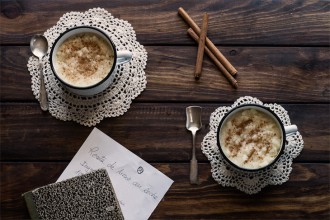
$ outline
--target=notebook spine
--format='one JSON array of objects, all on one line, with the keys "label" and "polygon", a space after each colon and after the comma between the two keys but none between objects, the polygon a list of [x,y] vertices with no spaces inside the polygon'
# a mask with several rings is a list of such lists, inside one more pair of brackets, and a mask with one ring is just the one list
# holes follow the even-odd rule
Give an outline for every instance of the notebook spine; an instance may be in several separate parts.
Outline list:
[{"label": "notebook spine", "polygon": [[23,196],[29,212],[30,216],[32,220],[39,220],[41,219],[37,211],[33,197],[33,195],[31,191],[25,193],[21,196]]}]

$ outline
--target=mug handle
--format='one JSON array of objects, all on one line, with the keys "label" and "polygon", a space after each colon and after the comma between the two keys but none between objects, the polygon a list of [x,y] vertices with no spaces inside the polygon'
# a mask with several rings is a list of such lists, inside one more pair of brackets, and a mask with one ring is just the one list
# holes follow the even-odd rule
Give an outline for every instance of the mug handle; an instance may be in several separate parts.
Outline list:
[{"label": "mug handle", "polygon": [[117,56],[116,65],[119,65],[130,61],[132,57],[133,53],[131,51],[125,50],[123,51],[117,51]]},{"label": "mug handle", "polygon": [[298,130],[297,126],[295,125],[288,125],[290,126],[285,126],[284,129],[285,129],[286,137],[294,135]]}]

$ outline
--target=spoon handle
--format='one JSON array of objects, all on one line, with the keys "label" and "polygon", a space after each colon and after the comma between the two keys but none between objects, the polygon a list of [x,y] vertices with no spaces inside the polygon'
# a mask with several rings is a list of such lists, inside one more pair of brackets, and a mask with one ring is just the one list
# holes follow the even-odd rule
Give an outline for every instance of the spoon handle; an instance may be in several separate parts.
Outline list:
[{"label": "spoon handle", "polygon": [[198,160],[197,162],[196,158],[194,158],[190,160],[190,183],[193,184],[198,184]]},{"label": "spoon handle", "polygon": [[195,140],[196,132],[192,132],[193,143],[192,154],[192,159],[190,161],[190,183],[193,184],[198,184],[198,162],[195,155]]},{"label": "spoon handle", "polygon": [[48,109],[48,103],[46,90],[44,80],[43,70],[43,66],[42,61],[39,61],[40,77],[40,87],[39,96],[40,102],[40,106],[43,111],[47,111]]}]

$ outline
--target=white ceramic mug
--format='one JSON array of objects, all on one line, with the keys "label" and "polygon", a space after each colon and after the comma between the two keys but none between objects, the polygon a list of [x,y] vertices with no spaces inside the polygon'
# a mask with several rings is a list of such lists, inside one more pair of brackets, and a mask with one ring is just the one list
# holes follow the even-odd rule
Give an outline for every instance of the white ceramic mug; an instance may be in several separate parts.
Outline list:
[{"label": "white ceramic mug", "polygon": [[[264,169],[274,164],[279,158],[283,152],[285,147],[286,141],[286,137],[295,134],[297,131],[297,125],[284,126],[279,118],[271,109],[266,107],[262,105],[252,104],[245,104],[236,107],[232,109],[222,118],[218,127],[217,134],[217,144],[219,148],[221,154],[224,159],[231,165],[236,168],[240,170],[247,171],[259,171]],[[254,109],[261,112],[270,117],[277,127],[280,133],[280,148],[277,153],[276,157],[262,166],[257,168],[249,168],[242,166],[238,165],[238,163],[231,159],[226,154],[224,148],[230,146],[222,146],[221,142],[221,138],[222,130],[226,124],[231,118],[235,113],[245,110],[249,110]],[[247,143],[244,138],[250,138],[252,135],[252,133],[250,137],[245,137],[242,133],[243,138],[243,142],[239,142],[238,144]],[[245,129],[247,125],[241,127]],[[238,149],[241,150],[241,148]],[[240,160],[240,158],[237,159]]]},{"label": "white ceramic mug", "polygon": [[[111,39],[101,30],[97,28],[93,27],[84,26],[75,27],[70,29],[66,31],[57,38],[53,45],[51,49],[50,58],[50,64],[53,72],[56,77],[62,84],[66,88],[72,92],[79,95],[86,96],[90,96],[94,95],[103,91],[110,86],[114,79],[114,76],[116,72],[118,65],[123,64],[130,61],[132,57],[132,52],[126,50],[124,51],[117,51],[115,45]],[[114,60],[112,65],[107,74],[103,79],[93,84],[85,86],[80,86],[74,85],[67,80],[62,77],[57,71],[58,70],[57,65],[57,57],[56,55],[60,45],[66,40],[71,37],[80,34],[84,33],[94,34],[103,39],[112,51]]]}]

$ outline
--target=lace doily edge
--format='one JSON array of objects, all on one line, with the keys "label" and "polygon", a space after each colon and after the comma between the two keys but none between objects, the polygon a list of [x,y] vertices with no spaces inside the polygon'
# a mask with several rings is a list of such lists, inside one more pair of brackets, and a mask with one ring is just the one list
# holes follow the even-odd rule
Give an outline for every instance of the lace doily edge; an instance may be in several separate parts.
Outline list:
[{"label": "lace doily edge", "polygon": [[[133,103],[134,102],[130,102],[130,103],[126,105],[129,106],[122,111],[118,112],[115,112],[117,113],[112,115],[108,114],[104,114],[98,118],[94,118],[93,122],[89,121],[86,122],[81,120],[77,120],[76,118],[62,118],[58,116],[60,115],[54,114],[56,113],[50,110],[51,111],[49,111],[52,116],[62,121],[71,121],[75,122],[84,126],[91,127],[95,126],[103,120],[107,118],[119,117],[120,116],[124,115],[129,109]],[[135,94],[133,98],[134,99],[141,95],[144,90],[145,90],[147,82],[145,82],[145,84],[142,89],[142,87],[141,86],[141,91]]]},{"label": "lace doily edge", "polygon": [[[125,26],[126,30],[128,30],[130,35],[127,36],[130,42],[134,42],[133,50],[137,52],[132,55],[137,54],[139,61],[138,66],[143,72],[145,70],[147,65],[148,53],[145,47],[137,41],[135,32],[132,25],[127,21],[119,18],[115,18],[110,12],[103,8],[96,7],[83,11],[74,11],[68,12],[62,15],[55,25],[45,31],[43,35],[50,37],[52,32],[55,29],[59,27],[63,27],[65,28],[70,27],[71,24],[67,25],[65,24],[68,17],[73,17],[78,16],[82,17],[92,13],[95,13],[103,19],[114,19],[119,22]],[[145,89],[147,85],[146,77],[144,72],[143,80],[141,81],[140,88],[131,97],[125,108],[121,109],[121,111],[112,112],[109,114],[103,114],[102,116],[96,117],[90,120],[86,120],[66,115],[64,117],[58,114],[56,114],[56,110],[49,111],[51,115],[60,120],[65,121],[73,121],[85,126],[94,126],[99,123],[105,118],[114,117],[120,116],[127,112],[131,105],[133,100],[141,94]],[[34,84],[32,80],[31,84],[31,88],[32,92],[36,99],[36,100],[40,101],[39,98],[38,86],[38,82],[34,82]],[[33,70],[30,70],[29,65],[36,58],[33,56],[29,57],[28,66],[29,73],[33,78]],[[96,24],[95,27],[99,27]],[[46,83],[46,91],[47,89],[47,85]],[[45,62],[45,60],[42,61]]]},{"label": "lace doily edge", "polygon": [[[264,182],[253,190],[244,188],[237,184],[223,181],[217,177],[215,172],[219,171],[213,165],[218,162],[213,160],[215,160],[209,152],[212,151],[219,153],[217,149],[212,145],[207,145],[208,141],[206,140],[211,140],[213,143],[212,139],[216,138],[217,130],[216,125],[212,125],[218,121],[217,116],[225,108],[226,112],[232,108],[242,104],[244,104],[244,100],[252,99],[254,104],[255,103],[267,106],[274,106],[275,109],[277,107],[283,110],[287,115],[288,113],[282,106],[277,104],[278,103],[273,103],[265,104],[256,98],[250,96],[246,96],[240,98],[235,101],[233,105],[229,106],[222,106],[218,107],[215,111],[211,113],[210,120],[210,130],[205,136],[202,141],[201,146],[202,153],[206,156],[210,163],[212,168],[211,173],[214,180],[220,185],[227,187],[233,187],[245,193],[252,195],[260,192],[264,188],[269,185],[280,185],[288,181],[292,171],[292,167],[293,159],[300,155],[300,154],[303,149],[304,143],[301,135],[298,130],[295,135],[300,142],[300,148],[293,154],[287,151],[286,153],[289,158],[289,165],[286,170],[281,177],[281,181],[273,181],[269,180],[269,182]],[[289,117],[288,119],[289,124],[291,124]],[[243,100],[243,103],[239,102]]]}]

